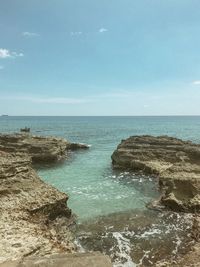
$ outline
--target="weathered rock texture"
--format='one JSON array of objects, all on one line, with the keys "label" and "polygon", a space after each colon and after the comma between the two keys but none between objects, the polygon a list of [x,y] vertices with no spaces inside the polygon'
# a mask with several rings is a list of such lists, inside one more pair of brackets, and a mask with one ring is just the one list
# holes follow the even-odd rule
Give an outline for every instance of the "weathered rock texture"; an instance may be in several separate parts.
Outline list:
[{"label": "weathered rock texture", "polygon": [[69,266],[75,267],[82,266],[110,267],[111,265],[109,258],[101,254],[96,253],[78,254],[69,255],[76,250],[73,242],[73,238],[70,231],[70,226],[75,222],[70,209],[67,206],[68,196],[42,181],[32,167],[32,162],[37,163],[46,162],[50,163],[65,158],[66,154],[66,150],[75,150],[88,148],[88,146],[83,144],[70,143],[63,139],[51,137],[40,137],[27,134],[15,134],[11,135],[0,135],[0,266],[12,267],[33,266],[56,266],[54,267]]},{"label": "weathered rock texture", "polygon": [[159,184],[162,190],[163,194],[161,197],[160,202],[170,209],[178,211],[185,211],[200,212],[200,144],[195,144],[189,141],[183,141],[176,138],[165,136],[154,137],[152,136],[134,136],[122,141],[121,144],[117,147],[112,156],[112,161],[114,168],[119,168],[128,169],[148,175],[154,175],[159,177]]},{"label": "weathered rock texture", "polygon": [[61,252],[65,251],[72,252],[74,248],[71,239],[71,235],[69,231],[69,225],[74,221],[71,215],[71,211],[66,204],[68,197],[66,194],[60,192],[51,186],[41,181],[36,173],[31,166],[31,158],[28,154],[16,153],[11,153],[0,151],[0,262],[10,259],[16,259],[34,254],[39,255],[43,255]]},{"label": "weathered rock texture", "polygon": [[11,261],[3,263],[0,267],[37,267],[69,267],[112,267],[109,257],[102,254],[95,252],[97,253],[87,253],[65,254],[61,254],[53,256],[47,257],[38,258],[34,257],[17,262],[18,261]]},{"label": "weathered rock texture", "polygon": [[84,144],[71,143],[66,140],[62,138],[51,137],[35,136],[30,134],[26,134],[20,133],[22,134],[0,134],[0,151],[11,152],[18,152],[27,153],[32,159],[33,163],[50,162],[55,162],[60,160],[66,157],[67,150],[71,150],[84,149],[88,148],[88,146]]}]

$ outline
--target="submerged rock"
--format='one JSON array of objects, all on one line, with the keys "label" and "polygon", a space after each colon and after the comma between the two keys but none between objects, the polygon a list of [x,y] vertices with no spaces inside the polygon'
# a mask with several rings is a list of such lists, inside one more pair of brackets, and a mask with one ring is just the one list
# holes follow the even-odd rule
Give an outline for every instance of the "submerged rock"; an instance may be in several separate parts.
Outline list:
[{"label": "submerged rock", "polygon": [[71,150],[84,149],[90,147],[83,144],[71,143],[64,139],[63,138],[38,136],[28,134],[24,134],[0,134],[0,150],[8,152],[18,152],[27,153],[32,159],[33,163],[50,162],[55,162],[64,159],[66,156],[67,150]]},{"label": "submerged rock", "polygon": [[118,168],[132,170],[143,174],[157,176],[159,179],[159,184],[163,194],[161,195],[160,203],[173,210],[177,211],[196,212],[200,212],[200,144],[195,144],[189,141],[184,141],[176,138],[165,136],[154,137],[152,136],[133,136],[125,140],[122,140],[121,144],[117,147],[112,156],[112,163],[114,168]]},{"label": "submerged rock", "polygon": [[[183,266],[192,267],[199,267],[200,265],[199,258],[200,260],[200,243],[198,242],[193,246],[191,247],[189,251],[185,254],[180,255],[175,259],[169,259],[171,260],[164,259],[160,261],[159,261],[154,265],[157,267],[185,267]],[[192,232],[193,237],[196,241],[200,241],[199,239],[200,231],[200,217],[196,215],[195,215],[193,223]]]},{"label": "submerged rock", "polygon": [[110,256],[114,265],[112,266],[156,266],[156,262],[163,259],[168,260],[170,259],[177,260],[179,256],[188,252],[193,242],[191,238],[192,220],[192,215],[183,213],[180,214],[169,211],[161,212],[146,210],[134,210],[125,212],[111,214],[86,221],[79,225],[77,225],[77,242],[82,250],[89,251],[99,251]]},{"label": "submerged rock", "polygon": [[67,149],[72,150],[87,149],[89,149],[90,146],[86,144],[78,143],[68,143],[67,145]]}]

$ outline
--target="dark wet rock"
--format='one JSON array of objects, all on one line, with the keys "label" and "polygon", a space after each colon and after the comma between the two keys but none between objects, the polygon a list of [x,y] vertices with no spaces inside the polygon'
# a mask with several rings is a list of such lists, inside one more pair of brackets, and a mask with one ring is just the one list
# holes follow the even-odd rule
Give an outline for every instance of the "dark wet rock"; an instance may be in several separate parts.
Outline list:
[{"label": "dark wet rock", "polygon": [[113,167],[122,169],[131,170],[148,175],[157,176],[159,179],[159,184],[162,191],[162,196],[159,202],[171,209],[177,211],[196,212],[200,212],[200,144],[195,144],[189,141],[184,141],[176,138],[165,136],[154,137],[152,136],[134,136],[120,142],[121,143],[113,153],[112,158]]},{"label": "dark wet rock", "polygon": [[68,143],[67,145],[67,149],[74,151],[73,150],[85,149],[89,149],[89,145],[85,144],[77,143]]},{"label": "dark wet rock", "polygon": [[0,151],[10,152],[10,153],[14,152],[14,153],[18,152],[27,153],[32,159],[33,163],[56,162],[65,158],[66,158],[67,150],[73,150],[89,148],[87,147],[89,146],[82,144],[71,143],[66,140],[62,138],[53,137],[47,136],[46,137],[42,136],[37,136],[29,134],[24,134],[0,134]]},{"label": "dark wet rock", "polygon": [[185,266],[190,267],[199,267],[200,265],[200,242],[199,244],[200,238],[200,216],[196,215],[194,215],[192,229],[192,238],[198,242],[193,246],[191,247],[188,253],[184,254],[178,256],[176,260],[172,260],[172,259],[168,261],[166,259],[161,261],[157,262],[156,267],[181,267]]},{"label": "dark wet rock", "polygon": [[138,264],[137,266],[155,266],[156,262],[173,258],[173,260],[177,259],[179,255],[188,252],[193,243],[191,236],[192,228],[192,216],[184,213],[178,214],[171,212],[159,212],[144,210],[134,210],[128,212],[116,213],[94,219],[89,221],[85,221],[81,224],[77,226],[77,233],[76,233],[80,246],[87,251],[100,251],[110,256],[113,263],[118,264],[126,263],[126,266],[134,266],[133,263]]}]

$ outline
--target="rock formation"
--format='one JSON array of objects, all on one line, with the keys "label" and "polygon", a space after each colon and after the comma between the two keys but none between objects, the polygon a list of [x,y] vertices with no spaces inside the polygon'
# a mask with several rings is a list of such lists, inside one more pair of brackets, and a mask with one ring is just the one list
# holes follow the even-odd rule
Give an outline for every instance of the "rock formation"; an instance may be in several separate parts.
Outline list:
[{"label": "rock formation", "polygon": [[[70,148],[70,143],[63,139],[50,137],[40,137],[27,134],[13,134],[11,135],[0,135],[0,263],[8,260],[21,259],[24,257],[35,255],[40,256],[49,255],[57,253],[70,253],[74,251],[75,247],[72,241],[73,239],[70,229],[70,225],[74,224],[74,218],[70,210],[67,206],[68,196],[42,181],[32,167],[32,162],[51,162],[57,161],[65,157],[67,150],[74,148],[74,144]],[[76,148],[86,148],[81,145],[76,144]]]},{"label": "rock formation", "polygon": [[112,156],[113,168],[129,169],[143,174],[155,176],[159,178],[159,184],[162,191],[162,195],[160,201],[163,205],[175,211],[198,212],[200,211],[200,144],[195,144],[189,141],[184,141],[176,138],[165,136],[154,137],[152,136],[133,136],[125,140],[122,140],[121,144],[117,147]]},{"label": "rock formation", "polygon": [[21,134],[0,134],[0,151],[13,152],[18,152],[27,153],[32,159],[33,163],[52,162],[58,161],[66,157],[67,151],[68,150],[87,149],[89,146],[82,144],[71,143],[66,140],[62,138],[50,137],[36,136],[28,134],[24,134],[20,133]]},{"label": "rock formation", "polygon": [[73,222],[73,218],[71,214],[71,210],[67,207],[67,202],[68,196],[40,180],[36,173],[31,167],[31,158],[26,154],[16,153],[9,153],[0,151],[0,241],[0,262],[9,259],[15,259],[34,254],[43,255],[65,251],[72,252],[74,248],[71,239],[71,235],[69,231],[69,225]]}]

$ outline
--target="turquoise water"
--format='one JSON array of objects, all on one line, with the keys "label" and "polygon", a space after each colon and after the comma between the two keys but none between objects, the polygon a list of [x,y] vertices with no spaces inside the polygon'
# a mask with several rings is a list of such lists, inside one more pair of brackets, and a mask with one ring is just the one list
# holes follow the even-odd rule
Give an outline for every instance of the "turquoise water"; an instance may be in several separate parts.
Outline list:
[{"label": "turquoise water", "polygon": [[90,149],[86,151],[74,152],[69,155],[69,159],[63,164],[47,168],[43,167],[38,170],[39,175],[46,181],[69,195],[70,199],[68,204],[75,214],[76,213],[80,221],[100,215],[104,215],[116,212],[126,211],[136,209],[145,209],[145,204],[158,195],[155,183],[151,178],[138,177],[131,173],[125,172],[117,172],[112,170],[110,157],[112,153],[121,140],[133,135],[149,134],[156,135],[163,135],[165,134],[185,139],[189,139],[196,142],[200,142],[200,117],[0,117],[0,132],[15,132],[26,126],[31,128],[32,133],[42,135],[53,135],[63,137],[71,141],[85,143],[91,145]]}]

